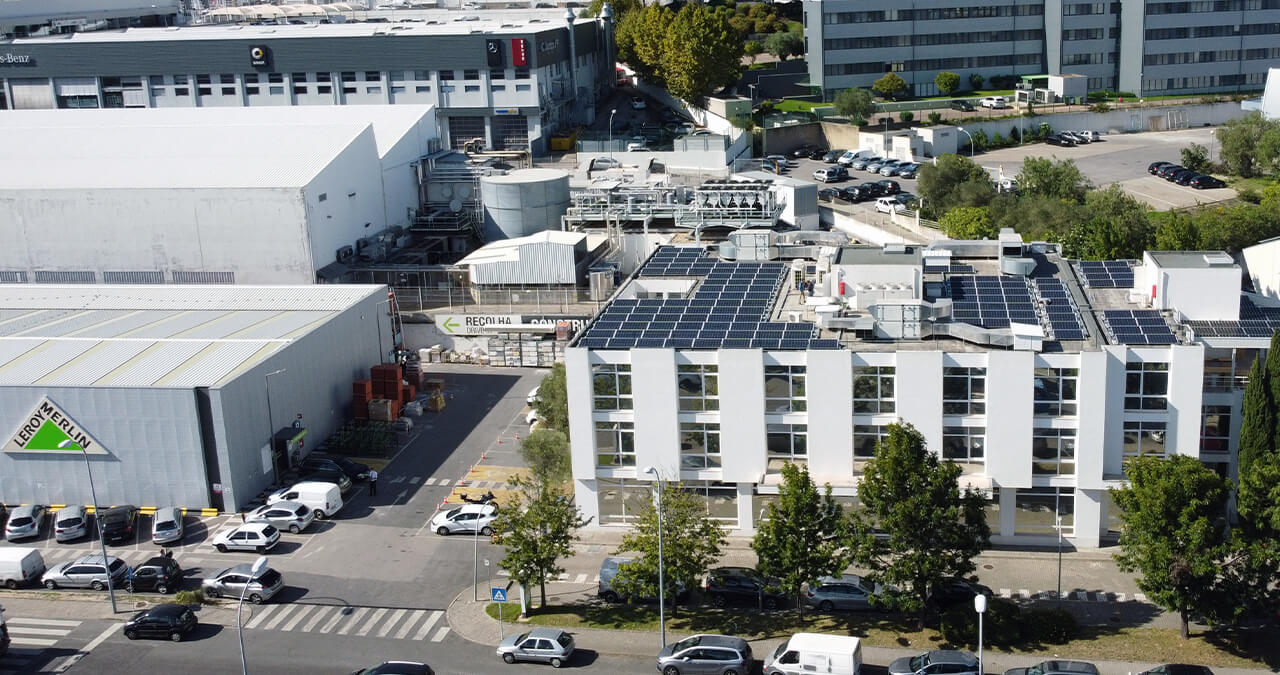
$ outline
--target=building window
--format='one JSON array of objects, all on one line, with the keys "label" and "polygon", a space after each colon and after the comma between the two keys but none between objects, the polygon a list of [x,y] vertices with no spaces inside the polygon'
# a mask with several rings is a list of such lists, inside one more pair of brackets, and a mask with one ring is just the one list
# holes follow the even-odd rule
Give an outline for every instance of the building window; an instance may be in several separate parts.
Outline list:
[{"label": "building window", "polygon": [[219,78],[221,84],[235,84],[235,76],[232,74],[220,74]]},{"label": "building window", "polygon": [[429,71],[423,70],[414,70],[413,73],[414,79],[418,81],[428,81],[430,77]]},{"label": "building window", "polygon": [[370,71],[365,73],[365,82],[377,82],[381,81],[381,73],[379,72]]},{"label": "building window", "polygon": [[1015,491],[1015,534],[1024,535],[1057,536],[1069,537],[1074,536],[1074,488],[1035,488]]},{"label": "building window", "polygon": [[516,84],[516,92],[527,92],[531,91],[531,85],[525,84]]},{"label": "building window", "polygon": [[1203,408],[1201,442],[1201,453],[1224,453],[1229,452],[1231,420],[1231,405],[1205,405]]},{"label": "building window", "polygon": [[598,364],[593,367],[594,410],[627,410],[632,409],[631,366],[626,364]]},{"label": "building window", "polygon": [[269,95],[284,95],[284,86],[269,86]]},{"label": "building window", "polygon": [[212,93],[212,87],[198,87],[198,96],[210,96]]},{"label": "building window", "polygon": [[504,92],[506,89],[506,85],[491,85],[491,92]]},{"label": "building window", "polygon": [[479,71],[474,69],[468,69],[463,71],[463,80],[479,80]]},{"label": "building window", "polygon": [[1075,471],[1075,453],[1076,429],[1034,428],[1033,433],[1033,475],[1073,475]]},{"label": "building window", "polygon": [[149,81],[152,86],[165,86],[165,80],[164,76],[160,75],[149,75]]},{"label": "building window", "polygon": [[368,86],[365,93],[374,95],[381,94],[382,88],[381,86]]},{"label": "building window", "polygon": [[247,86],[245,90],[246,95],[258,95],[260,91],[260,88],[256,86]]},{"label": "building window", "polygon": [[406,92],[406,88],[403,86],[393,86],[389,89],[391,94],[402,94]]},{"label": "building window", "polygon": [[514,68],[514,79],[521,80],[530,79],[530,70],[527,68]]},{"label": "building window", "polygon": [[259,83],[259,78],[257,74],[246,74],[242,76],[242,81],[247,84]]},{"label": "building window", "polygon": [[480,91],[480,85],[464,85],[464,93],[475,93]]},{"label": "building window", "polygon": [[1168,363],[1158,362],[1135,362],[1126,364],[1126,387],[1125,410],[1167,410],[1168,370]]},{"label": "building window", "polygon": [[98,100],[96,96],[92,95],[73,95],[71,96],[57,96],[57,102],[58,108],[71,109],[98,108]]},{"label": "building window", "polygon": [[770,460],[785,460],[795,462],[804,462],[807,457],[807,425],[801,424],[767,424],[767,455]]},{"label": "building window", "polygon": [[597,454],[597,467],[610,468],[624,466],[635,466],[636,460],[634,442],[634,423],[628,422],[596,422],[595,427]]},{"label": "building window", "polygon": [[173,80],[175,85],[186,85],[189,83],[189,79],[187,75],[174,75]]},{"label": "building window", "polygon": [[165,96],[167,94],[163,88],[151,88],[151,95],[157,98]]},{"label": "building window", "polygon": [[855,425],[853,429],[854,436],[853,440],[854,446],[853,451],[855,460],[868,460],[873,458],[878,444],[886,439],[888,435],[886,426],[880,425]]},{"label": "building window", "polygon": [[943,428],[943,459],[964,463],[980,463],[984,461],[985,434],[985,427],[970,427],[948,426]]},{"label": "building window", "polygon": [[221,94],[224,96],[232,96],[236,95],[236,91],[235,87],[221,87]]},{"label": "building window", "polygon": [[1133,457],[1141,455],[1153,455],[1164,457],[1167,453],[1164,443],[1166,430],[1166,422],[1146,421],[1142,422],[1134,421],[1124,421],[1124,443],[1122,455],[1126,457]]},{"label": "building window", "polygon": [[1036,415],[1063,416],[1077,416],[1077,390],[1078,370],[1074,368],[1039,368],[1035,370],[1034,389],[1034,411]]},{"label": "building window", "polygon": [[206,85],[211,84],[211,76],[207,74],[197,74],[196,77],[196,83],[199,85]]},{"label": "building window", "polygon": [[328,83],[332,81],[331,73],[327,72],[317,72],[316,75],[316,82]]},{"label": "building window", "polygon": [[179,87],[175,89],[175,96],[189,96],[189,88],[185,87]]},{"label": "building window", "polygon": [[342,94],[354,94],[358,93],[357,87],[347,87],[343,86],[342,89]]},{"label": "building window", "polygon": [[356,82],[356,76],[355,72],[350,71],[346,72],[340,72],[340,80],[345,83],[346,82]]},{"label": "building window", "polygon": [[891,366],[858,366],[854,368],[853,390],[854,412],[869,414],[894,413],[896,409],[895,402],[895,368]]},{"label": "building window", "polygon": [[678,370],[678,383],[679,409],[683,411],[712,411],[719,410],[718,389],[718,367],[714,365],[679,365]]},{"label": "building window", "polygon": [[431,89],[430,85],[420,85],[415,87],[415,93],[430,93]]},{"label": "building window", "polygon": [[332,94],[332,85],[317,85],[317,94]]},{"label": "building window", "polygon": [[597,482],[598,511],[601,525],[629,525],[652,504],[652,483],[645,481],[636,481],[632,479],[613,479],[599,478]]},{"label": "building window", "polygon": [[440,70],[439,73],[439,80],[444,81],[454,81],[454,71],[450,70]]},{"label": "building window", "polygon": [[505,69],[492,69],[489,76],[491,80],[505,80]]},{"label": "building window", "polygon": [[451,85],[443,85],[443,84],[439,86],[442,93],[451,93],[454,91],[455,87]]},{"label": "building window", "polygon": [[943,413],[951,415],[985,415],[985,368],[947,367],[944,370],[943,395]]},{"label": "building window", "polygon": [[273,84],[284,84],[284,73],[268,73],[268,83]]},{"label": "building window", "polygon": [[293,93],[296,95],[303,95],[307,94],[307,86],[303,85],[304,86],[293,86]]},{"label": "building window", "polygon": [[292,79],[295,83],[300,82],[304,83],[308,81],[308,73],[295,73],[290,74]]},{"label": "building window", "polygon": [[765,396],[766,412],[773,413],[802,412],[806,410],[805,393],[805,366],[765,366]]},{"label": "building window", "polygon": [[690,480],[680,482],[679,490],[696,495],[699,500],[705,502],[708,517],[717,521],[729,529],[738,528],[737,497],[737,484],[708,481]]},{"label": "building window", "polygon": [[721,467],[719,423],[680,423],[680,434],[681,468],[694,470]]}]

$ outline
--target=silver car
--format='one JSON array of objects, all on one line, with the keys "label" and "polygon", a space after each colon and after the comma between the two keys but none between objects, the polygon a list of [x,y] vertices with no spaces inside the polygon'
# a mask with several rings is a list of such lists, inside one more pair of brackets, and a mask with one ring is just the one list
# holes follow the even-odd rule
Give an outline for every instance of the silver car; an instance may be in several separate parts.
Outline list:
[{"label": "silver car", "polygon": [[972,653],[952,650],[933,650],[917,656],[909,657],[901,657],[891,662],[888,668],[889,675],[981,675],[977,658]]},{"label": "silver car", "polygon": [[54,528],[55,540],[60,543],[74,540],[87,535],[87,510],[85,506],[79,505],[68,505],[57,511],[54,515]]},{"label": "silver car", "polygon": [[657,660],[657,669],[665,675],[743,675],[752,671],[753,657],[749,644],[743,639],[729,636],[700,634],[669,644],[660,651]]},{"label": "silver car", "polygon": [[5,537],[11,541],[18,539],[35,537],[39,536],[46,513],[45,507],[38,505],[20,505],[11,511],[5,529]]},{"label": "silver car", "polygon": [[869,170],[870,164],[882,162],[883,158],[872,156],[870,157],[863,157],[855,159],[850,163],[850,168],[857,170]]},{"label": "silver car", "polygon": [[163,507],[157,509],[153,517],[152,541],[156,544],[164,544],[182,540],[184,536],[183,515],[181,509],[174,507]]},{"label": "silver car", "polygon": [[50,590],[61,588],[90,588],[94,590],[104,590],[107,586],[107,568],[110,572],[112,585],[117,588],[123,585],[129,569],[122,559],[108,556],[105,566],[102,555],[87,555],[75,560],[59,564],[46,571],[42,577],[42,584]]},{"label": "silver car", "polygon": [[315,518],[315,512],[305,505],[298,502],[285,500],[262,506],[247,514],[246,522],[261,522],[268,523],[280,530],[296,534],[306,530]]},{"label": "silver car", "polygon": [[883,176],[889,177],[897,175],[899,167],[901,167],[909,164],[909,162],[905,162],[901,160],[887,160],[881,167],[878,173]]},{"label": "silver car", "polygon": [[466,504],[436,513],[430,522],[430,526],[437,534],[442,535],[461,533],[477,533],[486,536],[492,535],[492,524],[496,517],[497,507],[491,504]]},{"label": "silver car", "polygon": [[272,598],[284,587],[282,574],[268,566],[254,577],[251,563],[243,563],[222,570],[202,581],[201,588],[206,596],[236,598],[244,597],[254,604],[260,604]]},{"label": "silver car", "polygon": [[511,664],[517,661],[526,661],[548,663],[558,669],[572,657],[575,647],[573,638],[565,631],[553,628],[535,628],[529,632],[507,636],[498,646],[496,652],[506,663]]},{"label": "silver car", "polygon": [[823,611],[842,610],[864,610],[873,609],[872,597],[878,593],[878,589],[856,575],[849,574],[838,577],[825,577],[806,589],[806,605]]}]

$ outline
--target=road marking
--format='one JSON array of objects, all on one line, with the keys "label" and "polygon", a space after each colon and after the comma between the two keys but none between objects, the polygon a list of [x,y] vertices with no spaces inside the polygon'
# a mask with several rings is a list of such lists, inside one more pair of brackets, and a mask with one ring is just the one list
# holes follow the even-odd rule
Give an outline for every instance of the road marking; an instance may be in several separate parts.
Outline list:
[{"label": "road marking", "polygon": [[299,607],[296,605],[285,605],[281,610],[275,613],[269,621],[263,624],[263,629],[268,630],[274,629],[278,625],[296,609]]},{"label": "road marking", "polygon": [[441,642],[450,630],[449,626],[442,626],[431,639],[431,642],[436,643]]},{"label": "road marking", "polygon": [[435,624],[443,615],[443,611],[439,610],[435,610],[425,621],[412,639],[415,641],[419,641],[423,640]]},{"label": "road marking", "polygon": [[408,610],[404,609],[400,609],[395,611],[382,627],[377,634],[377,637],[382,638],[387,636],[405,614]]},{"label": "road marking", "polygon": [[393,501],[393,502],[397,502],[401,500],[407,496],[408,490],[406,489],[397,494]]},{"label": "road marking", "polygon": [[326,606],[320,608],[320,611],[316,612],[307,623],[306,625],[301,628],[302,632],[310,632],[314,629],[330,610],[335,608]]},{"label": "road marking", "polygon": [[246,628],[255,628],[276,610],[282,606],[278,605],[271,605],[264,607],[260,606],[254,610],[254,614],[250,621],[243,626]]},{"label": "road marking", "polygon": [[436,478],[432,477],[427,479],[424,484],[428,486],[434,485],[436,482]]},{"label": "road marking", "polygon": [[1134,593],[1134,599],[1135,601],[1144,603],[1147,602],[1147,597],[1142,593]]},{"label": "road marking", "polygon": [[311,605],[304,605],[299,612],[292,617],[288,622],[281,627],[281,630],[286,631],[292,631],[315,607]]},{"label": "road marking", "polygon": [[326,634],[333,630],[336,625],[345,617],[349,615],[345,614],[346,607],[339,607],[337,612],[333,616],[321,629],[321,633]]},{"label": "road marking", "polygon": [[569,580],[569,576],[567,572],[565,573],[561,573],[557,578],[558,581],[563,581],[561,582],[567,581]]},{"label": "road marking", "polygon": [[395,639],[401,639],[405,638],[411,629],[426,612],[426,610],[414,610],[409,619],[404,622],[401,628],[395,635]]},{"label": "road marking", "polygon": [[115,623],[107,628],[100,634],[82,648],[76,653],[70,656],[52,672],[59,673],[64,672],[69,669],[85,656],[107,639],[113,633],[122,627],[124,623]]},{"label": "road marking", "polygon": [[441,479],[439,483],[438,482],[438,486],[446,487],[450,485],[452,481],[449,479]]},{"label": "road marking", "polygon": [[15,633],[11,638],[11,644],[38,647],[50,647],[57,643],[58,639],[36,638],[25,638]]},{"label": "road marking", "polygon": [[11,626],[25,624],[47,626],[60,626],[73,628],[81,625],[81,621],[60,620],[29,618],[9,618],[6,623]]},{"label": "road marking", "polygon": [[999,593],[1000,597],[1005,598],[1011,598],[1012,594],[1011,590],[1007,588],[1000,588]]},{"label": "road marking", "polygon": [[361,607],[355,610],[351,618],[342,628],[338,630],[337,634],[346,635],[349,633],[368,611],[368,608]]},{"label": "road marking", "polygon": [[390,484],[398,484],[404,482],[408,478],[404,476],[400,476],[389,481]]},{"label": "road marking", "polygon": [[498,574],[498,576],[506,577],[510,577],[510,573],[509,571],[504,569],[500,569],[497,574]]},{"label": "road marking", "polygon": [[410,483],[414,485],[416,485],[421,481],[421,477],[419,476],[415,476],[410,479]]},{"label": "road marking", "polygon": [[71,631],[63,629],[37,628],[28,628],[20,626],[14,626],[10,628],[14,635],[43,635],[64,636]]},{"label": "road marking", "polygon": [[356,635],[360,637],[366,636],[388,611],[387,608],[378,608],[358,631]]},{"label": "road marking", "polygon": [[582,573],[576,576],[575,583],[579,584],[586,583],[587,577],[587,573]]}]

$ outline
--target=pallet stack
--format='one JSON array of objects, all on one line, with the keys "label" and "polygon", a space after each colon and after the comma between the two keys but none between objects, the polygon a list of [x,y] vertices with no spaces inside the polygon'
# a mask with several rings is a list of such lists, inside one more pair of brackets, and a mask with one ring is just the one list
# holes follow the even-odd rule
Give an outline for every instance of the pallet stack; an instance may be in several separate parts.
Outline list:
[{"label": "pallet stack", "polygon": [[404,405],[417,399],[417,386],[413,384],[405,384],[403,380],[404,373],[398,364],[380,364],[370,368],[371,379],[354,381],[353,388],[352,417],[360,421],[379,421],[392,422],[402,417]]},{"label": "pallet stack", "polygon": [[370,419],[370,403],[373,397],[373,385],[371,380],[355,380],[353,384],[352,416],[355,420],[366,421]]}]

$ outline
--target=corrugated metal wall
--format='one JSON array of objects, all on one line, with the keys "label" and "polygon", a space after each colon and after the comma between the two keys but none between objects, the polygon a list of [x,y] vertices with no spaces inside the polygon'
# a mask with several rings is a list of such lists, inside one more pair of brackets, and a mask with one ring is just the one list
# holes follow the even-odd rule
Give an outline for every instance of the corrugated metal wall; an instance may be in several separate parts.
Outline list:
[{"label": "corrugated metal wall", "polygon": [[479,264],[471,266],[471,279],[474,284],[576,284],[575,246],[571,245],[551,243],[532,243],[519,245],[519,260],[515,262],[496,262]]}]

